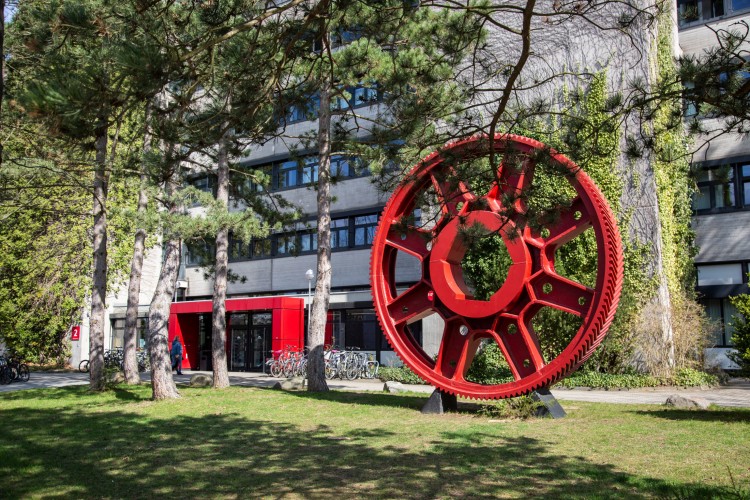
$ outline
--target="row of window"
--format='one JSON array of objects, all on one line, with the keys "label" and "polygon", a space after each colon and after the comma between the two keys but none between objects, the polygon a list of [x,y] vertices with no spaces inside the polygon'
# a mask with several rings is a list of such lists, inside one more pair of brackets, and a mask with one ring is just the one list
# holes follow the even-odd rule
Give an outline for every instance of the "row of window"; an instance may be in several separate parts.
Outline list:
[{"label": "row of window", "polygon": [[677,0],[678,12],[678,20],[680,28],[702,24],[711,20],[740,13],[750,8],[750,0]]},{"label": "row of window", "polygon": [[[317,156],[308,156],[300,159],[291,159],[269,163],[253,167],[254,170],[265,171],[270,177],[269,190],[274,191],[304,186],[308,186],[318,182],[319,165]],[[331,160],[331,176],[334,181],[365,175],[369,172],[366,165],[360,159],[349,156],[339,155],[332,155]],[[216,185],[215,176],[208,174],[191,179],[190,184],[198,190],[215,195]],[[234,175],[232,183],[235,190],[247,190],[251,192],[259,192],[263,187],[239,173]]]},{"label": "row of window", "polygon": [[750,208],[750,163],[738,163],[700,169],[696,178],[698,190],[693,196],[692,207],[696,213],[704,213],[730,211],[745,208]]},{"label": "row of window", "polygon": [[[353,109],[371,105],[376,103],[382,100],[382,94],[376,83],[368,86],[362,85],[343,88],[343,91],[348,95],[348,99],[342,95],[336,96],[331,99],[331,110],[333,111]],[[282,120],[285,124],[289,124],[316,119],[319,113],[320,101],[319,95],[313,95],[302,105],[292,105],[288,107],[286,115]]]},{"label": "row of window", "polygon": [[[317,233],[311,229],[274,234],[267,238],[250,240],[250,244],[230,237],[229,261],[241,261],[274,257],[291,256],[317,252]],[[337,250],[365,248],[372,244],[380,213],[372,213],[331,219],[331,250]],[[193,243],[187,245],[186,258],[186,266],[199,266],[214,259],[214,246],[209,243]]]}]

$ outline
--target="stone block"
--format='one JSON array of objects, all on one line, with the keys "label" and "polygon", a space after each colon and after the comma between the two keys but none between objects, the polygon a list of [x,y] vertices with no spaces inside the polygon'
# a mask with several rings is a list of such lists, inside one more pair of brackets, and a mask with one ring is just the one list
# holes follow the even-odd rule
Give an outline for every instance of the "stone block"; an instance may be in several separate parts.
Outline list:
[{"label": "stone block", "polygon": [[408,392],[408,390],[403,383],[392,381],[388,381],[384,383],[383,391],[390,393],[399,393]]},{"label": "stone block", "polygon": [[685,397],[675,394],[668,397],[665,403],[667,406],[671,406],[676,408],[695,409],[707,409],[711,403],[707,400],[703,398],[691,398]]},{"label": "stone block", "polygon": [[307,383],[307,379],[304,377],[293,377],[277,383],[272,387],[275,389],[294,391],[295,390],[305,390]]},{"label": "stone block", "polygon": [[200,374],[195,374],[190,377],[189,385],[192,387],[205,387],[212,386],[213,382],[213,378],[212,375]]}]

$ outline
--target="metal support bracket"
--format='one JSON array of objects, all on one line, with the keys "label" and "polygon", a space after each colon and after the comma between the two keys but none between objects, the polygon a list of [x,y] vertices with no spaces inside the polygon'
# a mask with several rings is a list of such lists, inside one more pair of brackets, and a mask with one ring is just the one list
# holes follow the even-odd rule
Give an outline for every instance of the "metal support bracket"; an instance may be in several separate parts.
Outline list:
[{"label": "metal support bracket", "polygon": [[544,387],[532,392],[531,396],[534,400],[542,403],[543,405],[537,411],[537,417],[544,417],[548,416],[554,419],[564,418],[567,414],[558,401],[551,393],[548,387]]},{"label": "metal support bracket", "polygon": [[457,396],[440,390],[441,389],[435,389],[423,407],[421,411],[424,414],[442,414],[448,411],[457,411]]}]

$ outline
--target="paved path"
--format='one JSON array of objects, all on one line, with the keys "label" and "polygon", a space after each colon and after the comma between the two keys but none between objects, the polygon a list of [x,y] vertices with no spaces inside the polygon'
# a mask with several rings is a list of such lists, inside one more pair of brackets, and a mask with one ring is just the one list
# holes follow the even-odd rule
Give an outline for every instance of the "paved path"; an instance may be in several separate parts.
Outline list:
[{"label": "paved path", "polygon": [[[572,390],[558,389],[553,391],[554,396],[561,401],[581,401],[638,404],[663,404],[669,395],[678,394],[687,397],[700,397],[718,406],[750,408],[750,380],[734,379],[727,385],[705,390],[692,389],[663,388],[615,391],[576,389]],[[32,372],[29,381],[24,383],[18,382],[0,386],[0,393],[17,390],[62,387],[72,385],[83,385],[88,383],[88,374],[75,372]],[[258,373],[231,372],[229,378],[232,385],[242,386],[271,387],[281,379],[274,378]],[[374,380],[358,380],[352,381],[330,380],[329,387],[334,390],[371,391],[381,391],[384,383]],[[407,385],[406,387],[415,392],[430,394],[433,387],[422,385]],[[186,371],[183,375],[174,377],[178,383],[187,383],[192,375],[196,373],[210,374],[210,372],[196,372]],[[142,374],[143,381],[148,381],[148,374]]]}]

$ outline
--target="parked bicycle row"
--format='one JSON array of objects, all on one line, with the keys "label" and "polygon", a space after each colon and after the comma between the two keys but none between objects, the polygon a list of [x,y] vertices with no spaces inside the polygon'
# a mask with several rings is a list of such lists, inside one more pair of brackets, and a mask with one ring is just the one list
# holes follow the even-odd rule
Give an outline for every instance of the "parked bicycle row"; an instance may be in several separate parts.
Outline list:
[{"label": "parked bicycle row", "polygon": [[[121,348],[117,348],[104,351],[104,362],[105,368],[111,368],[120,370],[124,370],[124,350]],[[150,360],[147,350],[136,350],[136,357],[139,372],[144,372],[150,370]],[[90,361],[87,359],[81,361],[79,365],[79,372],[87,372],[91,369],[89,365]]]},{"label": "parked bicycle row", "polygon": [[4,356],[0,355],[0,385],[4,385],[9,384],[14,381],[25,382],[29,380],[30,376],[29,369],[27,365],[14,358],[7,358]]},{"label": "parked bicycle row", "polygon": [[[325,368],[325,375],[327,379],[340,378],[338,379],[354,380],[358,378],[376,378],[379,368],[379,362],[373,359],[373,355],[353,350],[340,350],[330,346],[324,352]],[[308,355],[307,350],[301,351],[288,348],[278,352],[276,358],[269,358],[266,363],[269,373],[275,377],[284,377],[307,376]]]}]

